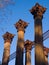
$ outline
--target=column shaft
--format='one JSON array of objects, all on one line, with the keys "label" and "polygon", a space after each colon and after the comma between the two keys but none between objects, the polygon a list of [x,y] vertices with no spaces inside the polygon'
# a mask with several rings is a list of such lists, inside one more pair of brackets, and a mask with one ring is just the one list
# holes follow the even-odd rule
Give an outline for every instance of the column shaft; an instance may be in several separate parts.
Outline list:
[{"label": "column shaft", "polygon": [[23,31],[19,31],[18,34],[18,38],[17,45],[16,58],[16,64],[14,65],[23,65],[23,57],[24,45],[24,32]]},{"label": "column shaft", "polygon": [[35,34],[35,42],[36,44],[40,44],[40,42],[42,46],[43,45],[43,41],[42,30],[42,19],[37,18],[37,20],[36,18],[34,22]]},{"label": "column shaft", "polygon": [[35,44],[31,41],[27,40],[25,42],[25,46],[24,44],[26,52],[25,53],[25,65],[31,65],[31,54],[32,46]]},{"label": "column shaft", "polygon": [[31,65],[31,52],[30,51],[26,51],[25,56],[25,65]]},{"label": "column shaft", "polygon": [[44,55],[43,48],[43,44],[42,31],[42,19],[37,18],[35,21],[35,65],[44,65],[45,64],[44,59]]},{"label": "column shaft", "polygon": [[45,57],[43,51],[42,45],[36,44],[35,47],[35,65],[45,65]]},{"label": "column shaft", "polygon": [[45,56],[45,59],[46,65],[48,65],[48,57]]},{"label": "column shaft", "polygon": [[11,43],[7,42],[5,43],[4,44],[4,48],[3,59],[2,65],[8,65],[10,53],[10,44]]}]

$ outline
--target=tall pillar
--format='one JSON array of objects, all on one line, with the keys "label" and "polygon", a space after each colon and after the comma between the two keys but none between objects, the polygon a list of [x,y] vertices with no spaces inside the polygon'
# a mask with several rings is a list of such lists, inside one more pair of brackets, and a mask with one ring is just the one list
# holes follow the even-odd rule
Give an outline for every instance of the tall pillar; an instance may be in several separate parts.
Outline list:
[{"label": "tall pillar", "polygon": [[25,65],[31,65],[31,53],[32,47],[34,44],[32,41],[26,40],[25,43],[24,47],[25,45]]},{"label": "tall pillar", "polygon": [[10,53],[10,47],[12,40],[14,36],[14,35],[8,32],[7,32],[3,35],[4,43],[4,50],[3,54],[2,65],[8,65]]},{"label": "tall pillar", "polygon": [[49,48],[44,47],[44,49],[45,59],[46,65],[48,65],[48,58]]},{"label": "tall pillar", "polygon": [[16,58],[15,65],[23,65],[23,58],[24,46],[24,35],[25,29],[28,25],[29,24],[20,19],[15,25],[16,28],[18,32],[18,36],[17,47],[16,54]]},{"label": "tall pillar", "polygon": [[34,14],[34,20],[35,32],[35,65],[45,65],[45,60],[43,48],[43,42],[42,29],[42,21],[43,15],[46,10],[47,9],[41,6],[37,3],[36,4],[30,11],[33,16]]}]

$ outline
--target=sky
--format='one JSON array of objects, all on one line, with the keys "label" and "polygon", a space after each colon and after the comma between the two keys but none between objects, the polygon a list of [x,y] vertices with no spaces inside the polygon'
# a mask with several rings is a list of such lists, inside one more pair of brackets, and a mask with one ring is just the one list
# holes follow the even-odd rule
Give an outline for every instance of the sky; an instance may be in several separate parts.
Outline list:
[{"label": "sky", "polygon": [[[14,25],[17,21],[18,22],[19,19],[25,20],[24,21],[29,23],[28,27],[25,29],[24,40],[28,40],[26,39],[33,41],[34,41],[34,21],[33,16],[30,12],[29,10],[37,3],[38,3],[44,7],[46,7],[46,11],[43,15],[42,25],[43,31],[43,33],[47,31],[48,29],[49,31],[49,1],[45,0],[0,0],[0,61],[2,62],[3,53],[4,47],[4,40],[2,36],[4,34],[8,31],[9,32],[16,35],[15,36],[13,39],[10,50],[10,54],[12,54],[15,50],[16,52],[17,40],[17,30]],[[31,65],[35,65],[34,51],[34,49],[32,49],[31,54]],[[48,39],[43,42],[44,46],[48,47],[49,49],[49,39]],[[9,65],[15,65],[15,59],[13,59],[13,60],[9,62]],[[24,55],[25,55],[25,54],[24,53]],[[25,60],[25,59],[24,58],[24,60]]]}]

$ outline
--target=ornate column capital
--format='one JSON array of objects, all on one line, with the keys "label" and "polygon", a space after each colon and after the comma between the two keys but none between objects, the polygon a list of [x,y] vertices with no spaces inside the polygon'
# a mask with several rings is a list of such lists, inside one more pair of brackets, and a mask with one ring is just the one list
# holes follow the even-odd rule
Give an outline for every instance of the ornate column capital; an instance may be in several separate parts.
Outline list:
[{"label": "ornate column capital", "polygon": [[44,13],[46,10],[46,9],[47,8],[43,7],[37,3],[36,4],[33,8],[32,6],[32,9],[30,11],[33,16],[34,14],[34,18],[38,18],[36,17],[42,18]]},{"label": "ornate column capital", "polygon": [[49,48],[45,47],[44,48],[44,53],[46,57],[48,57],[49,49]]},{"label": "ornate column capital", "polygon": [[14,37],[14,35],[8,32],[6,32],[3,36],[4,41],[7,42],[12,42],[12,40]]},{"label": "ornate column capital", "polygon": [[31,47],[35,44],[31,41],[27,40],[25,42],[25,46],[24,44],[26,51],[29,51],[33,48]]},{"label": "ornate column capital", "polygon": [[16,29],[19,31],[25,31],[25,29],[28,25],[28,23],[20,19],[19,20],[15,25]]}]

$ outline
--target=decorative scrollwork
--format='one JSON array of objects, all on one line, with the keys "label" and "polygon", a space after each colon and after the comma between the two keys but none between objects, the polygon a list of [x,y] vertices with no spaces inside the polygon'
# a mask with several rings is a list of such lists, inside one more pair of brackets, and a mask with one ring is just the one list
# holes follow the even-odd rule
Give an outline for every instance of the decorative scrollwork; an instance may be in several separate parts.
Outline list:
[{"label": "decorative scrollwork", "polygon": [[30,11],[34,16],[34,18],[38,17],[42,18],[43,16],[43,14],[46,10],[47,9],[41,6],[37,3],[36,4]]},{"label": "decorative scrollwork", "polygon": [[8,32],[6,32],[3,36],[4,41],[7,42],[5,41],[10,42],[11,42],[14,36],[14,35]]},{"label": "decorative scrollwork", "polygon": [[29,24],[20,19],[15,25],[16,29],[18,29],[18,31],[22,31],[20,30],[24,31],[24,30],[28,25]]}]

